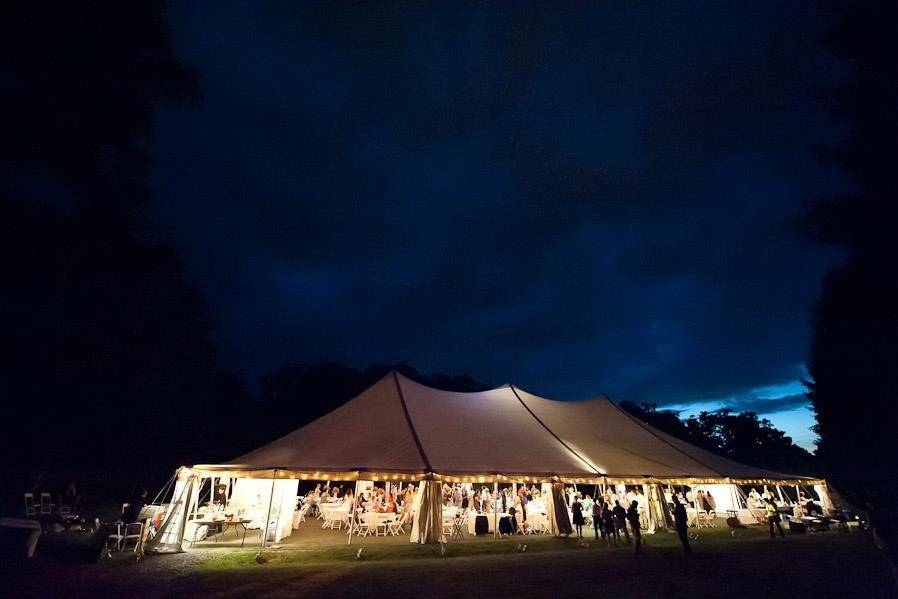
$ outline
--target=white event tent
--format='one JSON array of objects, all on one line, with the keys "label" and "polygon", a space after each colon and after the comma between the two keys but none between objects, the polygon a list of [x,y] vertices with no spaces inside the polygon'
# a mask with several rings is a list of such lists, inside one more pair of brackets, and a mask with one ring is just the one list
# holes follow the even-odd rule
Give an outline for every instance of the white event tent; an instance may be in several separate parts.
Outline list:
[{"label": "white event tent", "polygon": [[[154,544],[157,551],[181,550],[185,517],[196,504],[199,485],[204,478],[237,479],[231,500],[264,503],[282,515],[272,532],[266,516],[264,538],[278,541],[288,534],[299,480],[381,481],[415,483],[426,481],[438,488],[443,482],[495,483],[548,483],[554,487],[552,495],[563,502],[562,484],[642,485],[650,502],[662,500],[661,485],[701,486],[715,498],[719,510],[737,510],[742,506],[736,485],[814,486],[825,505],[829,500],[824,480],[779,473],[738,463],[675,438],[636,419],[604,397],[575,402],[544,399],[509,384],[483,392],[450,392],[427,387],[393,371],[356,397],[317,420],[225,464],[205,464],[179,469],[174,501]],[[437,512],[442,495],[421,485],[416,503],[421,510],[431,502]],[[663,527],[665,511],[655,506],[647,511]],[[417,541],[441,540],[440,533],[418,536]],[[431,498],[421,503],[421,494]]]}]

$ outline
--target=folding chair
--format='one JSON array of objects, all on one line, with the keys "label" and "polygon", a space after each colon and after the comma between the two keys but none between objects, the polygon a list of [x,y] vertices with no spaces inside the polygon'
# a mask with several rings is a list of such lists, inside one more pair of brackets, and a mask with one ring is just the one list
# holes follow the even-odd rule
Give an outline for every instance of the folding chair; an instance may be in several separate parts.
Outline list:
[{"label": "folding chair", "polygon": [[[124,535],[122,533],[121,523],[116,522],[115,525],[115,532],[108,535],[106,541],[106,547],[108,551],[111,540],[114,544],[116,552],[122,550],[122,543],[124,539]],[[96,519],[96,524],[99,530],[100,522],[99,524],[99,519]]]},{"label": "folding chair", "polygon": [[144,523],[142,522],[134,522],[126,525],[121,542],[121,550],[123,551],[128,548],[128,543],[133,543],[133,551],[138,552],[142,542]]},{"label": "folding chair", "polygon": [[300,513],[299,520],[301,522],[305,522],[306,520],[306,515],[309,513],[311,506],[310,504],[305,504],[300,508],[299,515]]},{"label": "folding chair", "polygon": [[387,534],[393,536],[398,536],[399,532],[399,524],[401,517],[397,514],[393,513],[391,518],[385,522],[387,530]]},{"label": "folding chair", "polygon": [[700,509],[696,511],[696,528],[707,528],[714,527],[714,525],[711,514],[705,510]]},{"label": "folding chair", "polygon": [[515,528],[515,534],[524,536],[525,534],[523,527],[523,517],[520,512],[516,512],[514,515],[516,525]]},{"label": "folding chair", "polygon": [[356,534],[362,538],[371,534],[371,513],[365,512],[358,515],[356,519]]},{"label": "folding chair", "polygon": [[51,497],[50,493],[42,492],[40,495],[40,515],[47,515],[52,514],[53,505],[51,501]]},{"label": "folding chair", "polygon": [[24,493],[25,515],[29,518],[38,515],[39,508],[35,503],[33,493]]},{"label": "folding chair", "polygon": [[387,523],[387,527],[388,533],[394,536],[398,536],[400,534],[405,534],[406,532],[404,527],[406,522],[406,512],[399,514],[395,514],[392,520]]},{"label": "folding chair", "polygon": [[456,516],[453,521],[451,538],[464,539],[468,524],[469,511]]},{"label": "folding chair", "polygon": [[375,522],[375,536],[387,536],[389,531],[388,523],[390,520],[388,515],[384,514],[374,514]]},{"label": "folding chair", "polygon": [[335,529],[336,527],[335,515],[333,510],[328,509],[326,510],[320,510],[323,520],[322,529]]},{"label": "folding chair", "polygon": [[445,536],[451,536],[453,532],[454,518],[450,516],[442,516],[442,531]]}]

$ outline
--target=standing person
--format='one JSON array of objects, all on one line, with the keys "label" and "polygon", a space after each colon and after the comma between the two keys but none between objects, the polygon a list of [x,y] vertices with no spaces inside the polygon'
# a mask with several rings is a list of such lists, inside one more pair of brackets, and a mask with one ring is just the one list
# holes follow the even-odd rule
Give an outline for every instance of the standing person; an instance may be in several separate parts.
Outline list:
[{"label": "standing person", "polygon": [[148,493],[147,489],[144,487],[140,487],[140,491],[131,499],[130,504],[123,520],[126,523],[131,523],[139,521],[139,515],[146,502]]},{"label": "standing person", "polygon": [[619,540],[619,531],[623,529],[627,544],[631,543],[626,523],[627,519],[626,510],[621,506],[619,501],[615,500],[615,506],[612,511],[614,524],[616,529],[615,534]]},{"label": "standing person", "polygon": [[579,496],[575,495],[571,506],[573,523],[576,528],[578,537],[582,539],[582,530],[584,522],[584,519],[582,511],[582,504],[580,503]]},{"label": "standing person", "polygon": [[619,543],[619,536],[614,523],[612,508],[610,504],[603,501],[602,504],[602,519],[603,535],[606,539],[606,543],[610,544],[612,538],[612,534],[616,543]]},{"label": "standing person", "polygon": [[635,542],[635,553],[640,553],[641,549],[641,538],[640,521],[638,507],[638,501],[634,499],[631,503],[627,511],[627,519],[629,522],[632,529],[633,535]]},{"label": "standing person", "polygon": [[602,512],[603,502],[597,498],[593,503],[592,508],[592,517],[595,536],[595,540],[598,541],[600,532],[604,541],[606,538],[604,530],[602,526]]},{"label": "standing person", "polygon": [[778,527],[780,536],[784,537],[783,529],[780,523],[781,519],[776,507],[776,506],[772,500],[768,498],[765,501],[765,508],[769,525],[770,537],[775,538],[774,526]]},{"label": "standing person", "polygon": [[688,517],[685,506],[675,495],[673,498],[674,505],[673,516],[674,514],[675,527],[685,554],[690,555],[692,552],[689,542],[687,533],[688,527]]},{"label": "standing person", "polygon": [[65,494],[65,503],[70,506],[73,514],[77,514],[78,506],[80,499],[77,492],[75,480],[73,480],[68,483]]}]

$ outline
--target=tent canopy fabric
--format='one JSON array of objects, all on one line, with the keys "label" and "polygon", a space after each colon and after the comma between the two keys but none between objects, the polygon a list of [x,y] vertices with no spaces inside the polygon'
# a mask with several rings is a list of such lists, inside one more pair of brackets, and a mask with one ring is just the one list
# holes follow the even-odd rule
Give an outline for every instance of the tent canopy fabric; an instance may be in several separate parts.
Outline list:
[{"label": "tent canopy fabric", "polygon": [[542,398],[510,385],[482,392],[464,393],[438,390],[422,385],[394,371],[348,402],[310,424],[222,465],[197,465],[194,469],[215,471],[303,473],[336,472],[372,473],[415,481],[433,475],[444,477],[501,477],[540,480],[674,481],[731,479],[758,482],[792,481],[813,484],[813,479],[778,473],[741,464],[678,440],[630,416],[605,397],[571,403]]}]

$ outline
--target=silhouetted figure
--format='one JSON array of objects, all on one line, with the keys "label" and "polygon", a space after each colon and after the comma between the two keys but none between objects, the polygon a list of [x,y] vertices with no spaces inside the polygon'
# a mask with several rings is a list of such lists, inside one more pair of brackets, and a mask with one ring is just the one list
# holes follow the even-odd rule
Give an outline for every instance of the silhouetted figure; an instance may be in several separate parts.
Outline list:
[{"label": "silhouetted figure", "polygon": [[124,519],[126,523],[132,523],[138,521],[141,510],[145,504],[148,493],[147,488],[142,488],[140,492],[133,497],[131,501]]},{"label": "silhouetted figure", "polygon": [[673,517],[674,515],[675,526],[678,536],[686,554],[688,555],[692,553],[688,538],[688,517],[685,506],[675,495],[673,499],[674,504]]},{"label": "silhouetted figure", "polygon": [[609,504],[603,502],[602,517],[603,536],[606,538],[606,542],[610,544],[613,535],[615,542],[619,542],[619,537],[614,522],[612,508]]},{"label": "silhouetted figure", "polygon": [[638,510],[638,501],[633,500],[626,513],[626,517],[630,524],[635,542],[635,552],[639,553],[641,549],[641,539],[640,520]]},{"label": "silhouetted figure", "polygon": [[594,528],[595,540],[598,540],[600,532],[603,540],[607,539],[606,538],[605,532],[602,526],[602,513],[604,505],[604,502],[597,499],[593,504],[592,509],[592,516]]},{"label": "silhouetted figure", "polygon": [[773,501],[769,498],[765,500],[765,508],[767,513],[767,517],[769,525],[770,537],[775,538],[774,526],[778,528],[780,536],[784,538],[784,532],[781,523],[781,518]]},{"label": "silhouetted figure", "polygon": [[613,520],[615,528],[615,536],[619,539],[619,531],[623,530],[627,544],[631,544],[629,533],[627,529],[627,512],[616,499],[615,506],[612,511],[613,515]]},{"label": "silhouetted figure", "polygon": [[578,537],[582,538],[582,530],[584,523],[584,518],[582,512],[582,505],[580,502],[579,497],[575,497],[571,507],[572,511],[572,520],[577,532]]},{"label": "silhouetted figure", "polygon": [[67,486],[65,494],[65,499],[64,503],[70,507],[73,513],[77,513],[80,498],[78,494],[75,481],[70,481]]}]

